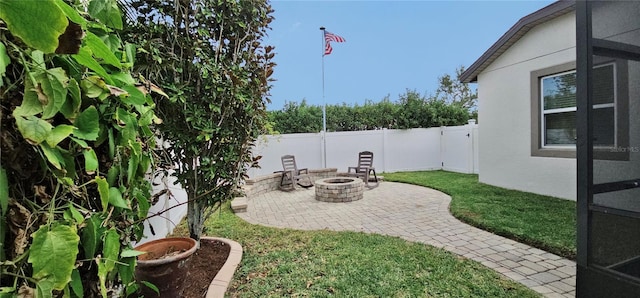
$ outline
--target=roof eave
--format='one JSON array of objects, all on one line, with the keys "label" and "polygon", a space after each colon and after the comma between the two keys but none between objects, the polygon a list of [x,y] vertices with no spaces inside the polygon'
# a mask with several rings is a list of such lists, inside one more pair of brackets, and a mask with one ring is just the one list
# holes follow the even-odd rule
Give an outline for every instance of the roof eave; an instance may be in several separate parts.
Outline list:
[{"label": "roof eave", "polygon": [[575,0],[560,0],[522,18],[505,33],[466,70],[460,75],[460,82],[467,83],[477,82],[477,77],[483,70],[523,36],[532,28],[547,21],[570,12],[574,10],[575,4]]}]

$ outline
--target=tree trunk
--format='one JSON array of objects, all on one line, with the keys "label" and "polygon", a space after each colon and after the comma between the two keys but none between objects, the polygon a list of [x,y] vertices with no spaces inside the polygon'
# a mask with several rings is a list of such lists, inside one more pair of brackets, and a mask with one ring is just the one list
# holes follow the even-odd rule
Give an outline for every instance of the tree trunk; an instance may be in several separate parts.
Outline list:
[{"label": "tree trunk", "polygon": [[202,216],[203,218],[202,208],[200,200],[192,200],[190,199],[187,206],[188,210],[187,217],[187,221],[189,230],[190,238],[196,240],[198,244],[198,249],[200,244],[200,239],[203,229],[203,225]]}]

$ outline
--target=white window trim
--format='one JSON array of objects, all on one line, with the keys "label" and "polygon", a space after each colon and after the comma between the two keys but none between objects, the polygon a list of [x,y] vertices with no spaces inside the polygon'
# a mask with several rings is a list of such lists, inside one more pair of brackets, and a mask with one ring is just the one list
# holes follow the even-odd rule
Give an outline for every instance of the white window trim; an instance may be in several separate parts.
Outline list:
[{"label": "white window trim", "polygon": [[[540,144],[542,144],[541,148],[546,149],[574,149],[576,148],[575,144],[551,144],[549,145],[545,143],[546,130],[545,121],[545,115],[572,112],[577,112],[577,107],[571,107],[545,110],[543,101],[544,95],[543,79],[560,76],[576,72],[575,68],[574,70],[566,71],[550,75],[542,76],[538,79],[540,116]],[[614,95],[613,102],[609,103],[593,105],[593,109],[612,108],[614,109],[614,144],[610,146],[606,146],[602,145],[598,146],[594,146],[594,148],[600,148],[604,149],[611,148],[618,148],[618,109],[616,108],[618,99],[618,88],[617,67],[615,62],[610,62],[593,67],[596,68],[605,67],[611,65],[613,74],[613,89]]]}]

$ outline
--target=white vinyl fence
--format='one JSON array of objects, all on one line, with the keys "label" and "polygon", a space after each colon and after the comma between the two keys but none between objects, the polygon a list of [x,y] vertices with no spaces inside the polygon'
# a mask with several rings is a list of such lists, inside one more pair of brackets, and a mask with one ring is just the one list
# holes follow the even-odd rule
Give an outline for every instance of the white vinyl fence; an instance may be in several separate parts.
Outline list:
[{"label": "white vinyl fence", "polygon": [[326,140],[323,139],[324,133],[269,135],[260,137],[253,154],[263,156],[259,163],[262,168],[249,170],[249,176],[254,177],[282,170],[280,157],[289,154],[294,155],[299,168],[315,169],[320,168],[336,168],[340,171],[347,171],[348,166],[356,166],[359,151],[372,151],[374,155],[374,165],[378,173],[388,172],[428,170],[436,170],[441,169],[464,173],[478,173],[478,154],[477,150],[478,132],[478,124],[469,124],[464,126],[397,130],[385,129],[381,130],[344,132],[332,132],[326,133]]},{"label": "white vinyl fence", "polygon": [[[262,156],[259,169],[251,169],[249,172],[250,178],[282,170],[280,156],[290,154],[295,155],[298,168],[323,169],[326,155],[326,167],[336,168],[340,171],[347,171],[347,167],[357,165],[358,151],[372,151],[374,155],[374,165],[378,174],[386,172],[429,170],[443,170],[467,173],[478,173],[478,124],[469,124],[464,126],[421,129],[360,131],[352,132],[334,132],[326,134],[326,146],[321,133],[273,135],[260,137],[253,153]],[[145,222],[145,238],[140,243],[161,238],[172,232],[176,225],[183,219],[188,210],[185,203]],[[149,214],[151,215],[188,201],[186,194],[179,184],[174,185],[174,178],[170,177],[163,180],[155,179],[154,194],[168,186],[172,194],[160,197],[158,203],[151,207]]]},{"label": "white vinyl fence", "polygon": [[161,196],[156,204],[151,207],[148,213],[149,217],[164,210],[169,210],[151,218],[144,222],[144,232],[145,238],[140,241],[140,244],[146,242],[157,239],[163,238],[167,235],[173,232],[173,230],[187,214],[187,195],[185,190],[181,188],[180,184],[173,184],[176,179],[170,176],[163,179],[158,178],[154,179],[153,194],[157,193],[167,187],[170,193]]}]

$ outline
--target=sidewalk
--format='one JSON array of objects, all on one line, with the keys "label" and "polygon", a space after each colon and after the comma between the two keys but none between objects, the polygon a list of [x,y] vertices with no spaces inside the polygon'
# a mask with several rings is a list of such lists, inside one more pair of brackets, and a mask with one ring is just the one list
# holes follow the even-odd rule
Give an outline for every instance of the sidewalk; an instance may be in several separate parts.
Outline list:
[{"label": "sidewalk", "polygon": [[363,200],[347,203],[329,203],[316,201],[314,188],[297,190],[290,192],[273,191],[249,200],[246,213],[236,214],[251,223],[275,227],[282,227],[309,230],[329,229],[339,231],[346,230],[397,236],[407,240],[439,247],[479,262],[511,279],[521,283],[546,297],[575,297],[576,263],[558,256],[473,227],[459,221],[449,213],[448,208],[451,198],[444,193],[424,187],[392,182],[382,182],[379,187],[365,191]]}]

